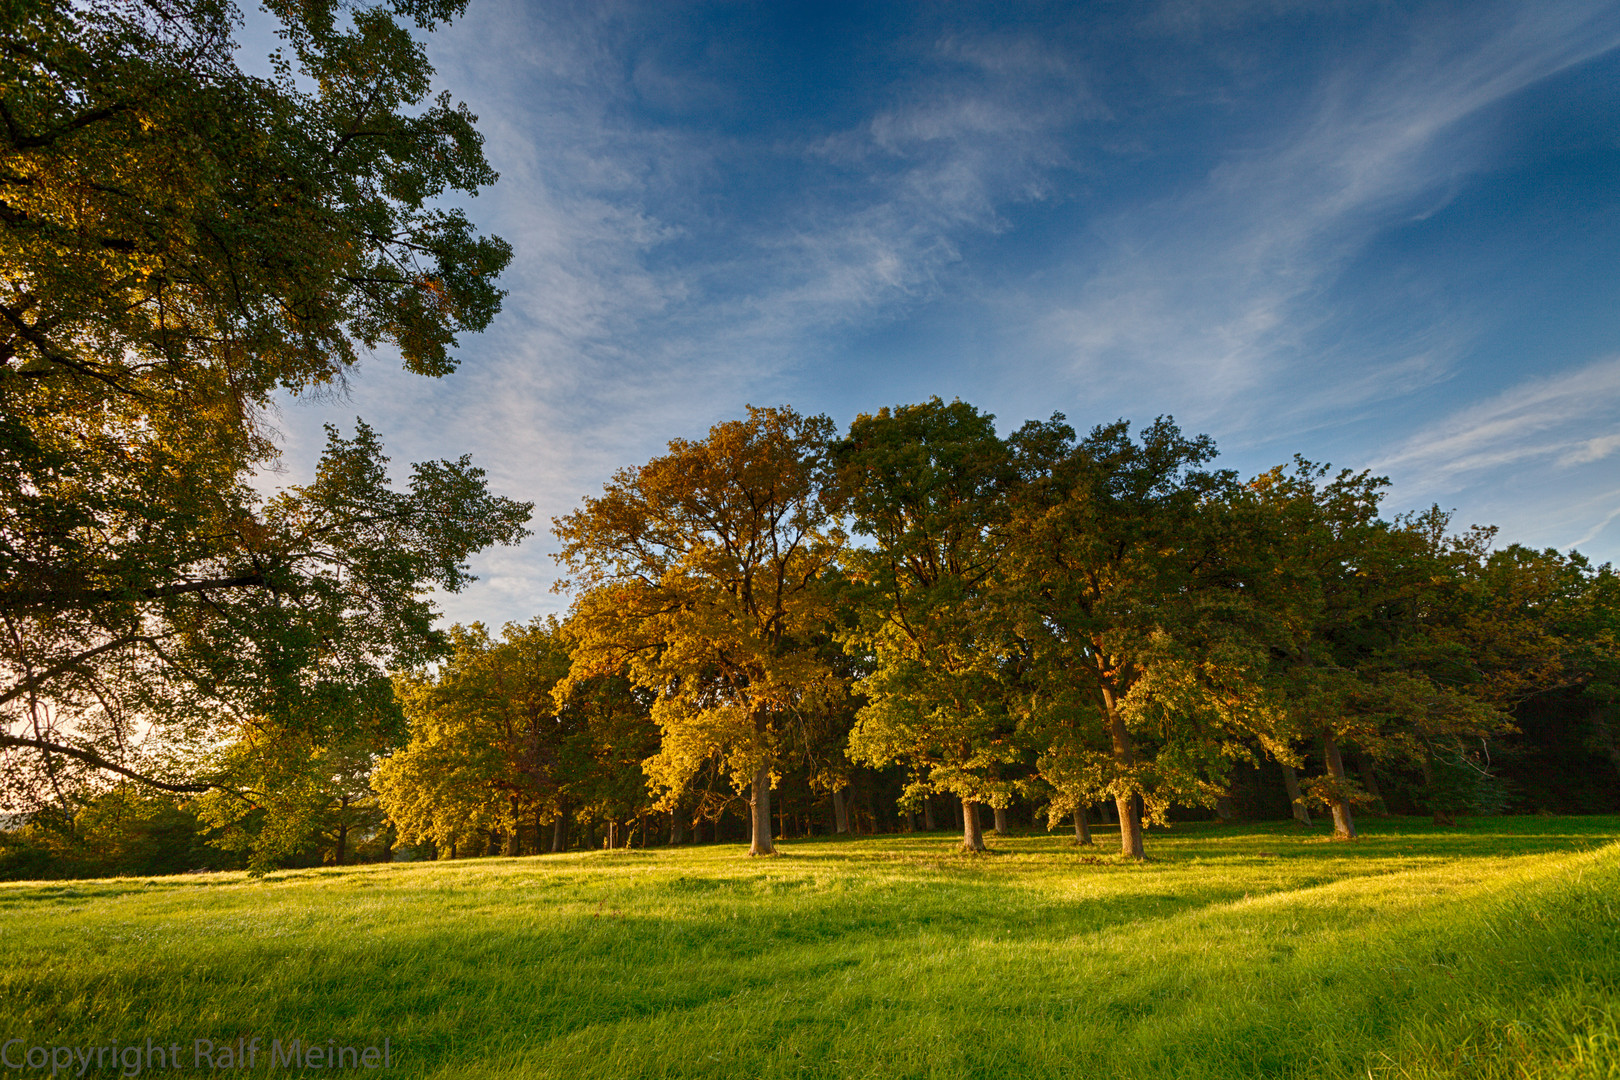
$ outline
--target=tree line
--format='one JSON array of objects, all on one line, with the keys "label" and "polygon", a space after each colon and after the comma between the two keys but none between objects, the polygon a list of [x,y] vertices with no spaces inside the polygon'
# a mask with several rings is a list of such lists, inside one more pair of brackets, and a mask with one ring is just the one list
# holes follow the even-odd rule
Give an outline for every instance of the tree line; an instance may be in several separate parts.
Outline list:
[{"label": "tree line", "polygon": [[1144,828],[1179,814],[1230,815],[1235,791],[1263,776],[1287,792],[1268,801],[1304,821],[1323,813],[1339,838],[1354,837],[1357,812],[1396,802],[1441,820],[1502,809],[1509,796],[1497,774],[1528,702],[1563,712],[1612,802],[1620,761],[1607,723],[1616,697],[1615,574],[1575,554],[1496,545],[1490,528],[1452,529],[1443,511],[1383,515],[1385,479],[1296,460],[1245,480],[1216,466],[1215,446],[1162,418],[1135,434],[1123,421],[1078,434],[1060,415],[999,435],[990,416],[966,403],[935,400],[860,416],[842,433],[826,418],[761,407],[630,469],[553,524],[573,601],[569,613],[503,629],[454,626],[444,660],[394,673],[400,724],[350,730],[342,741],[279,741],[273,754],[238,740],[234,791],[224,784],[191,803],[215,845],[261,866],[296,857],[318,834],[336,863],[380,839],[440,857],[733,838],[766,855],[784,835],[850,831],[857,788],[869,830],[959,825],[964,848],[983,851],[986,818],[1005,833],[1010,809],[1089,842],[1093,822],[1117,822],[1121,855],[1144,856]]}]

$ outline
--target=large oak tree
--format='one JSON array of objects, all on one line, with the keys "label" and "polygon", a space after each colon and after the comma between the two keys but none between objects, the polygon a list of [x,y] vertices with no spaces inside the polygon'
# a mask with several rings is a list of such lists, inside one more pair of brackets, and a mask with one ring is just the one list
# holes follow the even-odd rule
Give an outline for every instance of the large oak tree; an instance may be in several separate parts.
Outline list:
[{"label": "large oak tree", "polygon": [[574,679],[627,669],[637,683],[658,695],[652,711],[663,735],[660,751],[647,765],[671,810],[706,763],[717,757],[735,785],[751,791],[754,854],[773,853],[770,802],[773,768],[782,745],[782,727],[807,700],[831,694],[838,683],[815,638],[831,617],[833,596],[823,577],[837,561],[844,542],[824,503],[823,451],[834,430],[826,417],[804,417],[789,408],[750,408],[747,419],[716,424],[703,441],[672,440],[667,454],[616,474],[601,496],[586,499],[581,509],[554,521],[564,560],[580,590],[570,622]]}]

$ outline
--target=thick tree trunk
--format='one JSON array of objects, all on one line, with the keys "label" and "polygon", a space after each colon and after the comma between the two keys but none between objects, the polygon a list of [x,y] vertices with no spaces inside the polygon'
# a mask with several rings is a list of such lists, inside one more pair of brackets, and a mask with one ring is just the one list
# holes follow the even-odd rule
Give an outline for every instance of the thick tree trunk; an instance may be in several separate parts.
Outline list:
[{"label": "thick tree trunk", "polygon": [[559,813],[553,823],[553,833],[551,847],[552,852],[560,853],[565,851],[567,842],[566,815]]},{"label": "thick tree trunk", "polygon": [[983,840],[979,819],[978,804],[962,800],[963,840],[963,848],[968,851],[982,852],[986,850]]},{"label": "thick tree trunk", "polygon": [[1120,824],[1121,842],[1121,854],[1130,858],[1141,859],[1145,857],[1141,822],[1136,795],[1115,798],[1115,803]]},{"label": "thick tree trunk", "polygon": [[770,768],[768,762],[757,769],[752,782],[752,840],[749,852],[751,856],[770,855],[776,853],[771,838],[771,813]]},{"label": "thick tree trunk", "polygon": [[1229,823],[1233,820],[1234,812],[1231,797],[1227,795],[1218,796],[1214,809],[1216,820],[1225,823]]},{"label": "thick tree trunk", "polygon": [[1093,841],[1090,832],[1087,809],[1084,805],[1079,805],[1073,812],[1073,818],[1075,841],[1082,845],[1092,845]]},{"label": "thick tree trunk", "polygon": [[906,833],[915,833],[916,827],[915,810],[907,808],[906,813]]},{"label": "thick tree trunk", "polygon": [[846,788],[841,784],[834,787],[832,793],[835,815],[835,831],[839,834],[846,834],[850,832],[849,817],[849,808],[846,793]]},{"label": "thick tree trunk", "polygon": [[671,810],[670,846],[681,846],[684,841],[683,823],[681,818],[679,809]]},{"label": "thick tree trunk", "polygon": [[[1123,797],[1117,797],[1115,801],[1119,817],[1121,841],[1121,854],[1129,858],[1141,859],[1145,857],[1140,816],[1138,812],[1135,795]],[[1107,714],[1114,761],[1121,767],[1130,767],[1134,762],[1134,748],[1123,718],[1119,712],[1112,691],[1103,689],[1103,698]]]},{"label": "thick tree trunk", "polygon": [[996,807],[994,810],[994,829],[997,836],[1006,836],[1010,835],[1006,809],[1001,807]]},{"label": "thick tree trunk", "polygon": [[1305,826],[1310,826],[1312,822],[1308,806],[1304,800],[1296,771],[1292,766],[1284,765],[1282,767],[1286,792],[1289,798],[1292,815],[1296,821]]},{"label": "thick tree trunk", "polygon": [[925,831],[931,832],[936,831],[936,827],[933,810],[932,796],[925,796],[923,804]]},{"label": "thick tree trunk", "polygon": [[[1351,805],[1337,792],[1329,799],[1334,823],[1334,835],[1336,839],[1354,839],[1356,834]],[[1322,735],[1324,756],[1330,776],[1341,785],[1347,779],[1338,744],[1330,732],[1324,728]]]}]

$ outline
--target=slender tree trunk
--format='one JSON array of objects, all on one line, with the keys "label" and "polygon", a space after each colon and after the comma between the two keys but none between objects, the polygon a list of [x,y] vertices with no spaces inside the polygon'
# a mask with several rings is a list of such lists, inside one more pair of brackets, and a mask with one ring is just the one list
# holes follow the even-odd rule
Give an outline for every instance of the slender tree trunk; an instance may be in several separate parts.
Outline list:
[{"label": "slender tree trunk", "polygon": [[340,818],[337,833],[334,857],[334,864],[338,866],[344,865],[346,853],[346,841],[348,829],[347,820],[347,811],[350,800],[347,795],[340,795],[339,799],[340,809]]},{"label": "slender tree trunk", "polygon": [[764,763],[757,769],[752,782],[752,839],[749,854],[755,856],[775,854],[775,850],[771,840],[771,800],[769,763]]},{"label": "slender tree trunk", "polygon": [[669,845],[673,847],[682,845],[684,841],[683,824],[678,808],[671,811],[671,825]]},{"label": "slender tree trunk", "polygon": [[924,823],[925,831],[931,832],[936,831],[936,826],[933,812],[932,795],[926,796],[923,804],[924,816]]},{"label": "slender tree trunk", "polygon": [[999,807],[994,807],[994,829],[997,836],[1007,836],[1011,834],[1008,825],[1007,812],[1005,808]]},{"label": "slender tree trunk", "polygon": [[850,833],[849,808],[845,787],[841,784],[835,784],[832,793],[835,815],[835,829],[838,834],[846,834]]},{"label": "slender tree trunk", "polygon": [[1363,786],[1373,801],[1373,805],[1377,813],[1383,813],[1387,812],[1376,773],[1376,768],[1372,759],[1365,754],[1357,754],[1357,767]]},{"label": "slender tree trunk", "polygon": [[916,829],[916,818],[914,809],[907,808],[906,813],[906,833],[915,833]]},{"label": "slender tree trunk", "polygon": [[1312,822],[1308,806],[1304,800],[1296,771],[1291,765],[1281,765],[1285,786],[1294,819],[1302,825],[1310,826]]},{"label": "slender tree trunk", "polygon": [[968,851],[981,852],[986,850],[983,840],[977,804],[963,799],[962,804],[962,815],[964,835],[963,848]]},{"label": "slender tree trunk", "polygon": [[1074,836],[1077,843],[1088,846],[1093,844],[1089,826],[1087,808],[1082,804],[1073,811]]},{"label": "slender tree trunk", "polygon": [[[1330,800],[1336,839],[1352,839],[1356,837],[1351,805],[1336,791]],[[1322,734],[1325,761],[1330,775],[1336,783],[1343,784],[1347,778],[1338,745],[1331,732],[1324,728]]]},{"label": "slender tree trunk", "polygon": [[521,839],[519,833],[519,825],[521,820],[519,798],[515,795],[510,796],[511,829],[507,837],[506,849],[505,853],[509,856],[521,856]]},{"label": "slender tree trunk", "polygon": [[567,842],[566,815],[560,812],[553,823],[553,832],[551,850],[555,853],[565,852]]},{"label": "slender tree trunk", "polygon": [[449,846],[448,853],[448,858],[452,860],[456,859],[458,856],[458,846],[456,841],[452,840]]}]

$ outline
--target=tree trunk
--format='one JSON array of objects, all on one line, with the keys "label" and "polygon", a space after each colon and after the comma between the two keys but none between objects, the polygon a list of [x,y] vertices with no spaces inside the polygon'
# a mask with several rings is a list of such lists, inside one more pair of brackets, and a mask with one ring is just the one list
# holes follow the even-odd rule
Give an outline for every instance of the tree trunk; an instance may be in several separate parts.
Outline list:
[{"label": "tree trunk", "polygon": [[1310,826],[1312,821],[1308,807],[1303,797],[1295,769],[1288,765],[1282,765],[1285,786],[1294,819],[1302,825]]},{"label": "tree trunk", "polygon": [[1114,799],[1120,824],[1121,842],[1121,854],[1130,858],[1141,859],[1145,857],[1141,822],[1136,795],[1130,795]]},{"label": "tree trunk", "polygon": [[1216,820],[1223,823],[1230,823],[1233,819],[1234,814],[1231,797],[1227,795],[1218,796],[1214,809]]},{"label": "tree trunk", "polygon": [[519,833],[519,825],[521,820],[519,798],[515,795],[510,796],[511,826],[507,839],[505,855],[516,857],[521,854],[521,841]]},{"label": "tree trunk", "polygon": [[832,795],[835,814],[835,831],[839,834],[846,834],[850,833],[849,810],[846,789],[842,784],[838,784],[833,787]]},{"label": "tree trunk", "polygon": [[964,800],[961,805],[964,835],[963,848],[968,851],[981,852],[986,850],[983,840],[978,811],[978,804]]},{"label": "tree trunk", "polygon": [[924,823],[925,831],[931,832],[936,831],[936,826],[933,813],[932,796],[926,796],[923,803],[924,817]]},{"label": "tree trunk", "polygon": [[1593,705],[1590,710],[1589,717],[1597,745],[1603,750],[1618,774],[1620,774],[1620,745],[1618,745],[1604,707],[1600,705]]},{"label": "tree trunk", "polygon": [[957,819],[956,824],[957,829],[965,832],[966,826],[965,816],[963,810],[963,803],[959,800],[954,803],[952,808]]},{"label": "tree trunk", "polygon": [[994,807],[994,829],[997,836],[1006,836],[1010,835],[1006,809],[1001,807]]},{"label": "tree trunk", "polygon": [[1090,832],[1087,809],[1084,805],[1079,805],[1073,812],[1073,818],[1075,841],[1082,845],[1092,845],[1093,841]]},{"label": "tree trunk", "polygon": [[673,847],[682,845],[684,841],[683,823],[678,808],[671,811],[671,825],[669,845]]},{"label": "tree trunk", "polygon": [[1378,781],[1374,762],[1365,754],[1357,754],[1357,767],[1363,786],[1374,802],[1374,808],[1377,813],[1386,813],[1385,804]]},{"label": "tree trunk", "polygon": [[559,813],[553,823],[553,834],[551,848],[553,853],[560,853],[565,851],[567,842],[566,815]]},{"label": "tree trunk", "polygon": [[750,856],[774,855],[775,849],[771,840],[771,804],[769,763],[764,763],[757,769],[752,782],[752,840],[749,852]]},{"label": "tree trunk", "polygon": [[907,808],[906,813],[906,833],[915,833],[916,829],[916,818],[914,809]]},{"label": "tree trunk", "polygon": [[[1334,823],[1334,838],[1339,839],[1354,839],[1356,834],[1351,805],[1336,790],[1329,800]],[[1330,732],[1325,728],[1322,733],[1325,760],[1330,775],[1337,784],[1343,784],[1347,778],[1338,744]]]},{"label": "tree trunk", "polygon": [[337,833],[334,857],[334,864],[338,866],[344,865],[346,853],[346,842],[348,827],[346,820],[350,799],[347,795],[339,796],[340,807],[340,820]]},{"label": "tree trunk", "polygon": [[[1121,840],[1121,854],[1127,857],[1140,859],[1145,857],[1140,816],[1137,810],[1136,799],[1134,795],[1115,798],[1119,817]],[[1102,694],[1108,720],[1113,758],[1120,767],[1130,767],[1134,762],[1134,748],[1123,718],[1120,714],[1112,691],[1105,688]]]}]

